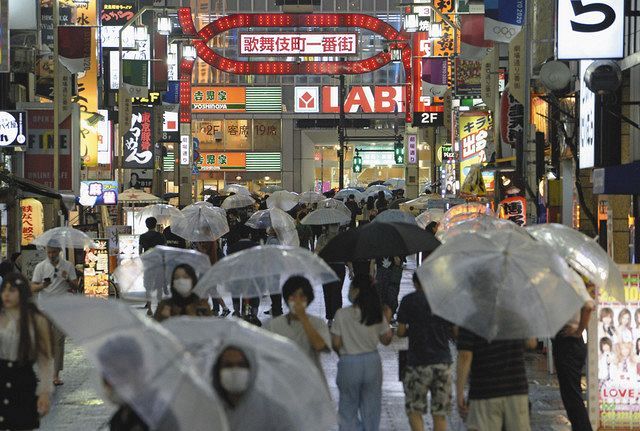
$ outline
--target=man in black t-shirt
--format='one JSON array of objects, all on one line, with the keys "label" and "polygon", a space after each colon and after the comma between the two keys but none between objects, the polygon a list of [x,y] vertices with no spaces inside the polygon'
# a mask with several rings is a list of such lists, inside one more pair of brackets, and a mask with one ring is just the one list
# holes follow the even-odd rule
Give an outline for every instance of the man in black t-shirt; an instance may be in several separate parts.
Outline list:
[{"label": "man in black t-shirt", "polygon": [[[458,341],[457,380],[456,389],[458,408],[462,417],[466,419],[468,431],[496,430],[513,431],[530,431],[530,423],[528,401],[528,385],[524,360],[524,347],[535,348],[536,340],[509,340],[488,342],[480,337],[464,329],[460,329]],[[465,400],[464,387],[469,377],[470,378],[468,400]]]},{"label": "man in black t-shirt", "polygon": [[407,356],[407,366],[404,374],[403,383],[405,394],[405,408],[412,431],[424,431],[423,415],[427,412],[427,394],[431,391],[431,412],[434,424],[434,431],[446,431],[446,418],[451,410],[452,362],[449,341],[452,336],[452,325],[431,313],[429,303],[414,272],[413,280],[416,291],[407,295],[402,299],[397,316],[398,323],[397,336],[402,337],[409,336],[409,348]]}]

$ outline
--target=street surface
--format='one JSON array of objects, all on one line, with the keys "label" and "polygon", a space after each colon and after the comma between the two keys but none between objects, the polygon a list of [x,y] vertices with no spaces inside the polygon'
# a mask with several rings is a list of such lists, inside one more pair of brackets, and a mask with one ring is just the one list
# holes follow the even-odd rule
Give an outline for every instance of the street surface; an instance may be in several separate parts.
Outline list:
[{"label": "street surface", "polygon": [[[61,375],[65,384],[57,388],[53,397],[51,413],[42,421],[42,430],[68,431],[108,429],[108,421],[115,408],[107,402],[103,402],[99,393],[97,374],[91,363],[80,349],[67,340],[65,360],[65,368]],[[530,352],[527,356],[527,369],[530,387],[529,388],[532,411],[532,430],[566,431],[570,430],[560,397],[556,377],[548,374],[546,367],[546,356]],[[402,384],[398,379],[397,350],[407,348],[407,339],[395,339],[389,346],[379,348],[382,358],[384,375],[382,416],[380,429],[384,431],[410,430],[404,410],[404,395]],[[337,354],[324,354],[322,362],[334,401],[338,401],[338,390],[335,383],[337,368]],[[416,261],[410,260],[404,272],[401,288],[401,297],[412,291],[411,275]],[[324,317],[324,302],[321,288],[315,291],[316,300],[309,307],[309,313]],[[449,430],[465,430],[465,427],[455,408],[449,418]],[[269,299],[262,301],[260,318],[265,322],[268,317],[261,312],[269,307]],[[346,284],[343,289],[344,305],[349,303],[347,297],[348,290]],[[431,418],[426,414],[427,429],[431,429]]]}]

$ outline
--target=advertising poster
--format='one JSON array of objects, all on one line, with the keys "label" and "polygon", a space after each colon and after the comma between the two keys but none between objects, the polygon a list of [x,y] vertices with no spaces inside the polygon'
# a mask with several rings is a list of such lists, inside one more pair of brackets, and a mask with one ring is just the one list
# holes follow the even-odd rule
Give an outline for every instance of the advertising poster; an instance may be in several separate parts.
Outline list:
[{"label": "advertising poster", "polygon": [[108,239],[95,239],[94,242],[97,247],[89,250],[85,253],[84,266],[84,292],[85,296],[94,296],[107,297],[109,293],[109,268]]},{"label": "advertising poster", "polygon": [[602,288],[598,293],[599,298],[597,320],[597,359],[598,400],[600,429],[638,429],[640,425],[640,265],[619,265],[625,285],[625,295],[626,303],[606,301],[612,298]]},{"label": "advertising poster", "polygon": [[[117,257],[118,265],[121,265],[129,261],[139,257],[139,239],[140,235],[120,234],[118,236],[118,253]],[[127,292],[144,292],[143,277],[137,277],[136,280],[135,286],[131,286],[127,288]]]},{"label": "advertising poster", "polygon": [[482,62],[478,61],[465,60],[458,58],[455,61],[455,95],[461,97],[478,97],[481,93],[481,76]]},{"label": "advertising poster", "polygon": [[154,167],[154,152],[153,123],[153,112],[151,108],[139,107],[132,107],[131,125],[128,131],[123,135],[124,145],[124,162],[123,166],[126,168],[136,168],[141,169]]},{"label": "advertising poster", "polygon": [[130,235],[132,231],[131,226],[119,225],[113,225],[105,228],[108,244],[108,251],[110,256],[115,256],[119,254],[119,235]]},{"label": "advertising poster", "polygon": [[487,157],[485,152],[487,145],[488,131],[491,125],[489,116],[487,112],[475,111],[477,112],[464,113],[460,115],[458,125],[460,148],[460,184],[464,184],[464,181],[472,165],[481,163],[486,161]]},{"label": "advertising poster", "polygon": [[91,207],[98,205],[117,205],[118,189],[118,181],[109,181],[91,180],[89,181],[81,181],[79,201],[81,205]]}]

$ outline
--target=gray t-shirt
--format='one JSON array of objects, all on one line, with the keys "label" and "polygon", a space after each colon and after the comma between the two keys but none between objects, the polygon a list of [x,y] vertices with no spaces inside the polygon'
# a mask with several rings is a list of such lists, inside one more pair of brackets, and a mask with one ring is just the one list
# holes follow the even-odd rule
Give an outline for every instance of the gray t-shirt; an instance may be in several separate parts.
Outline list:
[{"label": "gray t-shirt", "polygon": [[[288,319],[285,314],[271,320],[267,325],[267,329],[272,332],[285,337],[291,340],[302,349],[303,352],[321,369],[319,358],[319,353],[314,350],[304,329],[301,322],[296,319]],[[313,326],[325,342],[329,349],[331,345],[331,340],[329,331],[325,321],[315,316],[309,315],[308,317],[312,326]]]},{"label": "gray t-shirt", "polygon": [[[32,278],[32,282],[37,283],[43,283],[45,278],[51,278],[51,284],[39,292],[39,298],[48,297],[66,294],[70,286],[67,280],[74,280],[77,278],[74,266],[68,261],[61,258],[56,266],[53,265],[48,258],[36,265]],[[62,275],[66,272],[65,276]]]},{"label": "gray t-shirt", "polygon": [[377,350],[377,346],[379,342],[379,337],[384,334],[389,330],[389,325],[385,318],[379,323],[367,326],[361,322],[361,313],[360,308],[352,307],[339,309],[336,313],[333,324],[331,328],[331,334],[342,337],[342,346],[340,350],[340,355],[353,355],[372,352]]}]

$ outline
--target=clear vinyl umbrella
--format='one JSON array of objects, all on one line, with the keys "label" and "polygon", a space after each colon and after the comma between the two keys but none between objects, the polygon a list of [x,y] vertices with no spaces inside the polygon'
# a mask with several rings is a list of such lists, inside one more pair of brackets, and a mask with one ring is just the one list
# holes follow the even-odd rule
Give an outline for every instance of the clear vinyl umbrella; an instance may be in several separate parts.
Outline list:
[{"label": "clear vinyl umbrella", "polygon": [[338,280],[333,270],[320,258],[309,250],[299,247],[267,245],[252,248],[235,253],[222,259],[212,266],[200,279],[194,290],[200,297],[230,295],[234,297],[257,297],[267,294],[274,294],[281,293],[281,287],[290,276],[298,275],[306,277],[313,285],[318,286]]},{"label": "clear vinyl umbrella", "polygon": [[219,356],[227,347],[232,346],[244,352],[250,364],[252,374],[251,385],[245,398],[236,408],[229,412],[229,423],[233,430],[292,430],[324,431],[336,428],[335,408],[328,391],[323,377],[318,369],[300,349],[289,340],[257,327],[239,319],[207,319],[184,317],[167,319],[162,325],[180,340],[195,357],[204,381],[211,382],[215,379],[212,371]]},{"label": "clear vinyl umbrella", "polygon": [[155,292],[162,294],[170,284],[172,274],[176,266],[183,264],[187,264],[191,266],[199,277],[211,267],[209,256],[194,250],[184,249],[160,245],[144,253],[139,257],[128,261],[116,269],[114,276],[119,286],[121,294],[124,298],[142,279],[146,290],[150,293]]},{"label": "clear vinyl umbrella", "polygon": [[576,230],[560,224],[551,223],[536,225],[526,228],[527,232],[537,240],[545,243],[550,246],[567,261],[572,268],[595,284],[595,285],[620,302],[625,302],[624,283],[620,272],[615,262],[610,258],[605,250],[593,239]]},{"label": "clear vinyl umbrella", "polygon": [[240,184],[231,184],[229,185],[224,187],[222,191],[227,194],[232,193],[238,194],[251,195],[251,193],[249,189],[245,186]]},{"label": "clear vinyl umbrella", "polygon": [[225,431],[229,430],[226,415],[216,395],[202,380],[191,356],[171,333],[152,320],[139,313],[135,313],[131,307],[121,302],[74,296],[56,296],[39,301],[44,313],[64,332],[87,351],[89,356],[97,366],[99,372],[113,387],[118,396],[123,400],[140,416],[150,429],[166,431],[182,431],[211,429]]},{"label": "clear vinyl umbrella", "polygon": [[406,212],[402,211],[398,209],[389,209],[378,214],[373,220],[373,222],[394,222],[407,223],[417,225],[415,218],[410,214]]},{"label": "clear vinyl umbrella", "polygon": [[[192,242],[214,241],[221,237],[229,231],[228,223],[225,211],[221,208],[212,206],[198,205],[191,205],[186,207],[182,210],[180,216],[172,218],[172,233]],[[242,195],[234,195],[233,197]]]},{"label": "clear vinyl umbrella", "polygon": [[351,212],[347,206],[341,201],[333,198],[328,198],[323,200],[318,203],[317,208],[331,208],[340,210],[346,214],[351,218]]},{"label": "clear vinyl umbrella", "polygon": [[225,210],[243,208],[251,206],[255,204],[255,199],[249,195],[241,194],[237,194],[226,197],[220,206]]},{"label": "clear vinyl umbrella", "polygon": [[58,247],[64,249],[69,248],[80,249],[96,247],[92,239],[85,233],[71,227],[58,227],[48,230],[33,240],[31,244],[41,247]]},{"label": "clear vinyl umbrella", "polygon": [[463,221],[482,215],[495,216],[495,213],[485,204],[474,202],[470,202],[454,206],[447,211],[446,212],[440,222],[445,230],[454,225]]},{"label": "clear vinyl umbrella", "polygon": [[346,188],[339,191],[335,194],[334,198],[340,200],[347,200],[349,196],[349,195],[353,194],[356,201],[356,202],[360,202],[361,200],[365,198],[365,194],[360,191],[356,189],[352,188]]},{"label": "clear vinyl umbrella", "polygon": [[443,243],[458,235],[471,233],[486,234],[491,234],[497,231],[509,230],[517,233],[523,237],[523,240],[529,240],[530,237],[526,230],[515,223],[510,221],[480,214],[476,214],[470,219],[468,215],[464,214],[465,219],[455,224],[455,219],[460,216],[453,217],[449,228],[441,232],[439,238]]},{"label": "clear vinyl umbrella", "polygon": [[306,215],[301,221],[302,224],[311,225],[347,224],[351,222],[351,216],[336,208],[319,208]]},{"label": "clear vinyl umbrella", "polygon": [[289,211],[298,204],[300,197],[296,194],[285,190],[281,190],[273,193],[267,198],[267,206],[269,209],[274,208],[278,208],[285,211]]},{"label": "clear vinyl umbrella", "polygon": [[377,199],[377,196],[380,191],[384,192],[386,198],[389,199],[392,197],[392,193],[390,191],[387,186],[380,184],[376,185],[373,185],[367,188],[364,193],[366,199],[370,196],[376,197]]},{"label": "clear vinyl umbrella", "polygon": [[403,178],[388,178],[383,184],[383,185],[392,187],[394,189],[403,189],[406,187],[405,184],[405,179]]},{"label": "clear vinyl umbrella", "polygon": [[424,229],[432,222],[440,222],[444,214],[444,210],[436,208],[427,209],[414,218],[419,227]]},{"label": "clear vinyl umbrella", "polygon": [[273,185],[269,185],[261,188],[260,191],[267,194],[273,193],[275,192],[284,190],[281,186]]},{"label": "clear vinyl umbrella", "polygon": [[489,234],[463,234],[456,236],[436,249],[416,271],[433,313],[488,340],[526,339],[532,337],[553,337],[584,304],[590,298],[580,278],[553,249],[539,242],[524,238],[520,233],[509,230],[502,230]]},{"label": "clear vinyl umbrella", "polygon": [[299,246],[299,240],[294,219],[287,213],[278,208],[273,208],[265,210],[260,210],[253,213],[244,224],[255,229],[266,229],[273,228],[279,241],[283,245],[292,245]]},{"label": "clear vinyl umbrella", "polygon": [[261,229],[265,230],[271,227],[271,221],[270,210],[258,210],[251,214],[250,218],[244,224],[255,229]]},{"label": "clear vinyl umbrella", "polygon": [[308,191],[301,193],[299,197],[299,202],[302,203],[307,204],[311,204],[319,202],[325,199],[324,195],[320,193],[312,191]]},{"label": "clear vinyl umbrella", "polygon": [[176,216],[180,216],[181,214],[180,210],[175,207],[171,205],[165,204],[153,204],[145,207],[136,214],[143,223],[147,218],[152,217],[156,218],[156,219],[159,224],[166,225],[170,224],[171,218]]}]

